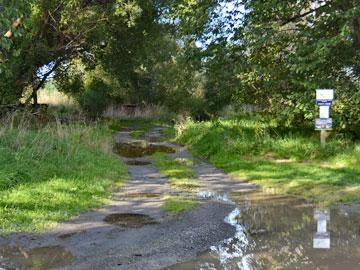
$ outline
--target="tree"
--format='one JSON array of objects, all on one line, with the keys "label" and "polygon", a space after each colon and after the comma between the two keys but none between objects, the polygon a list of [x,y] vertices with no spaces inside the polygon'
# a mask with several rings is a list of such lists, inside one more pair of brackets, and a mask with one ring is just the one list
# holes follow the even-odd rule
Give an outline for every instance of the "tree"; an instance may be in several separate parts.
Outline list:
[{"label": "tree", "polygon": [[[335,126],[341,129],[346,129],[359,134],[360,96],[359,88],[360,26],[359,18],[360,6],[359,1],[353,0],[286,1],[276,0],[265,1],[259,0],[235,0],[233,1],[204,1],[197,5],[192,1],[184,1],[183,8],[176,13],[185,40],[201,41],[205,56],[203,60],[207,79],[211,82],[206,89],[210,96],[215,96],[214,100],[218,101],[215,107],[218,111],[229,99],[221,99],[231,92],[232,100],[241,103],[257,104],[265,111],[273,114],[282,124],[297,126],[311,126],[317,114],[314,102],[316,88],[335,88],[337,94],[334,109]],[[234,61],[230,69],[224,69],[225,64],[224,59],[228,59],[226,63]],[[187,23],[196,20],[194,31]],[[203,16],[199,16],[198,10],[204,12]],[[192,9],[186,8],[192,3]]]},{"label": "tree", "polygon": [[[258,97],[267,102],[266,107],[268,111],[278,114],[290,123],[301,124],[306,118],[310,124],[316,115],[313,104],[315,89],[320,88],[336,88],[337,100],[335,107],[337,126],[352,129],[349,124],[354,128],[360,123],[357,117],[360,113],[359,108],[359,58],[360,54],[359,45],[359,21],[360,3],[356,1],[344,1],[340,0],[332,1],[271,1],[247,0],[243,2],[247,11],[244,20],[243,34],[244,42],[249,49],[248,60],[251,70],[257,72],[257,76],[252,76],[251,72],[243,75],[244,79],[261,89],[262,94]],[[352,112],[346,112],[345,105]],[[262,77],[263,81],[258,80]]]},{"label": "tree", "polygon": [[2,46],[6,45],[9,52],[6,52],[5,61],[2,66],[5,73],[0,82],[0,88],[2,98],[1,103],[6,103],[12,101],[19,102],[19,98],[24,95],[37,104],[37,92],[44,84],[48,78],[61,68],[62,76],[66,76],[66,66],[77,58],[90,58],[92,51],[98,49],[102,40],[104,26],[114,20],[121,23],[120,27],[126,27],[130,26],[139,12],[136,2],[132,3],[120,0],[112,1],[89,1],[77,0],[60,2],[47,0],[43,1],[38,0],[26,1],[26,8],[18,3],[14,4],[15,9],[21,11],[25,18],[22,36],[15,34],[11,41],[2,41]]}]

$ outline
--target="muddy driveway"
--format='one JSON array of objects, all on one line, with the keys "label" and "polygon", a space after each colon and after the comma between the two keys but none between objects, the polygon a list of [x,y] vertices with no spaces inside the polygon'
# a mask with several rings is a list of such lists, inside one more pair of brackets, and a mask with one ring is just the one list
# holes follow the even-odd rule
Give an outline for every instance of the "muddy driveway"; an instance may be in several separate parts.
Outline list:
[{"label": "muddy driveway", "polygon": [[[162,142],[162,127],[157,127],[148,132],[142,140],[136,140],[130,136],[130,130],[119,131],[115,137],[116,150],[125,160],[128,165],[130,179],[126,186],[114,194],[111,202],[99,209],[83,214],[48,231],[40,234],[18,234],[0,238],[0,269],[360,269],[360,206],[339,206],[328,209],[321,209],[300,199],[284,196],[263,194],[257,187],[245,182],[235,182],[228,175],[199,159],[193,167],[200,182],[200,187],[194,192],[186,194],[171,187],[167,178],[160,172],[147,156],[158,151],[168,153],[176,157],[194,159],[183,146]],[[162,209],[164,195],[179,195],[196,197],[199,202],[196,208],[186,213],[175,215],[166,214]]]}]

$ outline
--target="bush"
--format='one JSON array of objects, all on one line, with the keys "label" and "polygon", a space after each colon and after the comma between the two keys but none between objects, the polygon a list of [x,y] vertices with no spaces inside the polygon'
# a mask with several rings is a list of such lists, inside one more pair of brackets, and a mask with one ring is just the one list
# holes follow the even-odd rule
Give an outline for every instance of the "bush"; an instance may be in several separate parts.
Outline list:
[{"label": "bush", "polygon": [[110,101],[110,96],[109,94],[111,90],[109,86],[100,79],[94,79],[90,84],[80,96],[78,100],[81,107],[86,113],[93,117],[101,115],[105,110]]}]

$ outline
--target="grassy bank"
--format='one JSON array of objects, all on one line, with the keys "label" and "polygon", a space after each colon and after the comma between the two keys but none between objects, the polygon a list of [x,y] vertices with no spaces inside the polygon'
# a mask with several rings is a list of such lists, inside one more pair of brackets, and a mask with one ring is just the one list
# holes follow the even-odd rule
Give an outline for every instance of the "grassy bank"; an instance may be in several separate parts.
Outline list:
[{"label": "grassy bank", "polygon": [[0,131],[0,233],[7,233],[25,231],[31,231],[46,228],[91,208],[97,207],[106,201],[110,194],[108,189],[112,186],[119,185],[125,181],[127,173],[126,168],[118,156],[111,152],[111,132],[106,126],[99,124],[50,124],[42,128],[34,129],[25,126],[13,127],[8,123],[1,123]]},{"label": "grassy bank", "polygon": [[235,119],[196,123],[190,120],[178,127],[177,141],[190,145],[194,154],[208,158],[215,165],[222,168],[236,178],[253,182],[262,186],[265,190],[302,196],[321,203],[326,204],[341,202],[347,203],[360,202],[360,145],[350,141],[342,136],[331,135],[328,139],[328,144],[324,150],[319,146],[319,134],[315,131],[311,134],[306,134],[302,131],[286,130],[279,131],[265,116],[244,116]]}]

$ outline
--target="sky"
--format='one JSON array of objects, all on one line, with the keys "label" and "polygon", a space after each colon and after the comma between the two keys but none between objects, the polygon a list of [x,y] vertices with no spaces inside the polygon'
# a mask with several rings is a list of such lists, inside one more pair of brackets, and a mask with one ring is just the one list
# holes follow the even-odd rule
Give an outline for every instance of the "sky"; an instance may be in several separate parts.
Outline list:
[{"label": "sky", "polygon": [[[232,42],[232,38],[233,38],[236,30],[241,26],[243,17],[245,12],[245,9],[243,5],[241,5],[239,0],[234,0],[228,1],[224,0],[220,2],[217,8],[214,9],[213,14],[219,14],[218,18],[211,20],[207,27],[210,33],[203,36],[201,40],[196,40],[196,46],[200,48],[205,48],[212,43],[216,41],[217,38],[222,37],[226,37],[228,42]],[[220,29],[220,33],[216,35],[212,33],[215,28],[219,27],[219,25],[224,25]],[[236,11],[236,13],[233,12]]]}]

